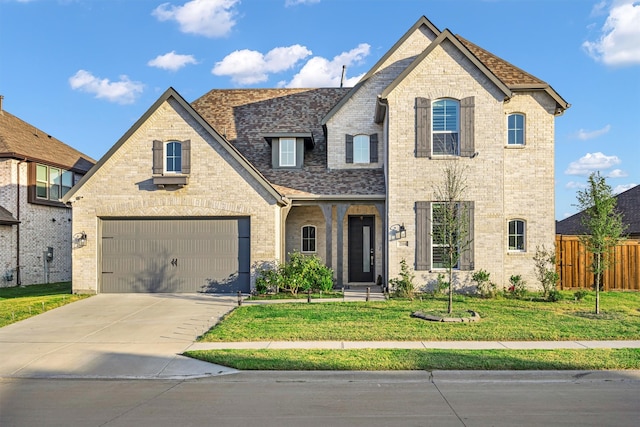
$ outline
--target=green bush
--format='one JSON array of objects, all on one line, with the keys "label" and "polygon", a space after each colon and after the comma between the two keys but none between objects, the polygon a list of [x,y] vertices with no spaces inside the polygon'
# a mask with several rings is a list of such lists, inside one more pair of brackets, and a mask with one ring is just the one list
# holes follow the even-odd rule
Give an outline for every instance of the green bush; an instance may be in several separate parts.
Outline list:
[{"label": "green bush", "polygon": [[490,273],[482,269],[472,274],[472,279],[476,284],[477,291],[480,296],[484,297],[493,298],[496,294],[496,284],[490,281]]},{"label": "green bush", "polygon": [[556,302],[562,300],[563,297],[560,291],[556,289],[551,289],[548,293],[546,300],[550,302]]},{"label": "green bush", "polygon": [[576,301],[581,301],[589,294],[588,291],[583,290],[579,290],[575,292],[574,295]]},{"label": "green bush", "polygon": [[289,261],[278,265],[259,268],[256,280],[256,292],[260,294],[271,292],[278,292],[280,289],[295,294],[308,291],[321,291],[325,292],[330,291],[333,287],[333,271],[325,265],[322,262],[316,255],[305,255],[298,252],[289,253]]},{"label": "green bush", "polygon": [[399,297],[410,298],[414,298],[415,286],[413,281],[415,276],[410,272],[405,259],[400,260],[400,269],[399,278],[394,278],[389,280],[390,291],[394,293],[395,296]]},{"label": "green bush", "polygon": [[525,296],[526,292],[526,282],[522,279],[521,275],[512,275],[509,280],[511,285],[508,289],[506,296],[511,296],[517,298],[521,298]]}]

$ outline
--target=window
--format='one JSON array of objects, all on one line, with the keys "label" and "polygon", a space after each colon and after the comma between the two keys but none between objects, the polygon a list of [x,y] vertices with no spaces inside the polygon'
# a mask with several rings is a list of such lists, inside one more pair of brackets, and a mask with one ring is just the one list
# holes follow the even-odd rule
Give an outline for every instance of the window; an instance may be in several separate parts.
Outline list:
[{"label": "window", "polygon": [[[442,202],[422,202],[416,202],[415,210],[416,214],[416,238],[415,271],[446,268],[446,254],[450,234],[445,227],[446,204]],[[462,215],[461,228],[456,232],[464,239],[455,239],[459,242],[458,249],[459,254],[458,263],[453,267],[462,270],[473,270],[474,266],[474,202],[463,201],[455,204],[455,215]]]},{"label": "window", "polygon": [[165,172],[172,173],[182,173],[182,144],[179,142],[174,141],[166,143],[165,148],[165,157],[166,161],[165,166]]},{"label": "window", "polygon": [[518,114],[510,114],[508,117],[508,145],[525,145],[525,118],[523,114],[516,113]]},{"label": "window", "polygon": [[301,252],[308,253],[312,252],[316,252],[316,226],[302,226],[302,245]]},{"label": "window", "polygon": [[432,109],[432,142],[433,140],[432,150],[434,155],[459,155],[459,102],[451,99],[441,99],[433,102]]},{"label": "window", "polygon": [[370,148],[369,135],[355,135],[353,141],[353,163],[370,163],[369,147]]},{"label": "window", "polygon": [[280,138],[279,143],[280,150],[279,155],[279,165],[283,167],[296,167],[296,138]]},{"label": "window", "polygon": [[510,220],[508,226],[508,251],[518,251],[525,252],[525,222],[522,220]]},{"label": "window", "polygon": [[58,201],[70,190],[73,185],[73,172],[68,171],[58,168],[40,164],[36,164],[36,168],[35,193],[36,199]]}]

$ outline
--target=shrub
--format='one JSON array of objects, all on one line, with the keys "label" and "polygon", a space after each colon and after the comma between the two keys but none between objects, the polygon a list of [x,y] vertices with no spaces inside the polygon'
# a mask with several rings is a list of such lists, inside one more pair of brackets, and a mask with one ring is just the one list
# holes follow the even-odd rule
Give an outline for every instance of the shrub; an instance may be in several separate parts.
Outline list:
[{"label": "shrub", "polygon": [[547,300],[549,300],[550,293],[556,289],[556,286],[559,280],[559,274],[557,273],[555,265],[556,261],[555,251],[546,249],[544,246],[540,247],[536,247],[536,251],[533,258],[535,267],[536,276],[542,287],[542,297]]},{"label": "shrub", "polygon": [[562,295],[557,289],[554,289],[550,290],[547,296],[546,300],[550,302],[556,302],[562,300],[563,296]]},{"label": "shrub", "polygon": [[575,300],[580,301],[584,299],[588,294],[588,292],[584,290],[579,290],[574,293]]},{"label": "shrub", "polygon": [[496,284],[490,281],[490,273],[482,269],[472,274],[472,279],[476,284],[477,291],[481,296],[490,298],[496,296]]},{"label": "shrub", "polygon": [[315,255],[304,255],[298,252],[289,253],[289,261],[281,265],[278,271],[279,278],[278,279],[279,286],[284,290],[290,291],[291,293],[296,294],[300,291],[328,291],[332,289],[333,285],[333,271],[322,263],[322,261]]},{"label": "shrub", "polygon": [[415,276],[410,272],[405,259],[400,260],[400,269],[399,278],[394,278],[389,280],[390,290],[398,297],[413,298],[415,289],[414,283],[413,281]]},{"label": "shrub", "polygon": [[438,273],[438,276],[437,276],[435,285],[433,290],[434,294],[442,294],[448,289],[449,285],[449,284],[445,279],[445,275],[442,273]]},{"label": "shrub", "polygon": [[520,275],[512,275],[509,280],[511,285],[508,289],[508,295],[518,298],[523,297],[526,293],[526,283]]}]

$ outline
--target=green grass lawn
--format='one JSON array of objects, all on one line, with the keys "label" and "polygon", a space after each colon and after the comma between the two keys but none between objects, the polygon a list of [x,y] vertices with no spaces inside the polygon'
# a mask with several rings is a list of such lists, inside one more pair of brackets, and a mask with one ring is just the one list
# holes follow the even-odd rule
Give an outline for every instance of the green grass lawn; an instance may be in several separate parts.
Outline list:
[{"label": "green grass lawn", "polygon": [[87,297],[89,295],[75,295],[71,293],[72,289],[70,282],[26,286],[20,287],[0,288],[0,327],[13,323],[44,312]]},{"label": "green grass lawn", "polygon": [[[468,296],[455,296],[454,307],[456,312],[477,311],[483,319],[477,323],[439,323],[410,317],[414,311],[441,313],[446,309],[446,297],[426,297],[422,299],[367,302],[342,302],[245,305],[234,310],[221,322],[201,337],[201,341],[217,342],[232,341],[326,341],[330,340],[353,341],[439,341],[460,340],[483,341],[592,340],[640,340],[640,293],[612,292],[601,293],[601,315],[594,315],[594,295],[589,295],[581,301],[575,301],[571,292],[563,292],[564,299],[555,303],[502,298],[484,299]],[[481,369],[485,370],[640,369],[640,349],[530,350],[442,350],[438,349],[298,350],[216,350],[187,352],[188,356],[218,364],[245,370],[387,370]]]}]

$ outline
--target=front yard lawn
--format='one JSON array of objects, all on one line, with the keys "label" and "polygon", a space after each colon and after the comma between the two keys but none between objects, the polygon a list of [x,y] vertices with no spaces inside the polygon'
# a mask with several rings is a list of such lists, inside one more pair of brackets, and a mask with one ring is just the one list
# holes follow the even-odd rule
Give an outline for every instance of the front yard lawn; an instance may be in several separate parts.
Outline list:
[{"label": "front yard lawn", "polygon": [[0,288],[0,328],[7,325],[64,305],[87,297],[89,295],[75,295],[71,293],[72,289],[71,282],[63,282],[59,283],[3,288]]}]

